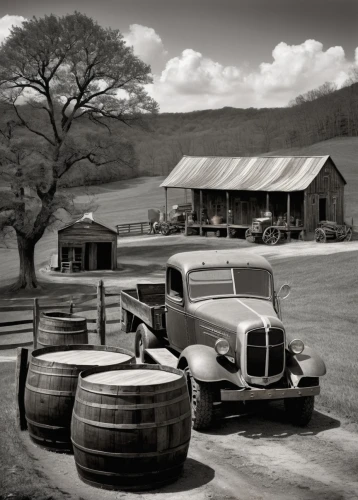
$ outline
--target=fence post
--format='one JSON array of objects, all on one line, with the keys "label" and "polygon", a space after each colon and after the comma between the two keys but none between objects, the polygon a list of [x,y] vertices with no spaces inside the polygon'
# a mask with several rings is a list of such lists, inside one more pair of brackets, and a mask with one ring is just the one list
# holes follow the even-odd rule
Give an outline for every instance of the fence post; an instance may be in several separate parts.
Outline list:
[{"label": "fence post", "polygon": [[100,345],[106,345],[106,325],[105,302],[105,291],[103,281],[99,280],[97,288],[97,330],[100,340]]},{"label": "fence post", "polygon": [[27,422],[25,416],[24,398],[26,379],[27,373],[28,353],[28,349],[20,347],[21,348],[17,348],[17,354],[16,367],[15,382],[16,386],[15,390],[16,398],[16,421],[17,425],[20,430],[27,430]]},{"label": "fence post", "polygon": [[37,343],[38,327],[39,323],[40,315],[39,305],[38,298],[34,298],[33,313],[33,339],[34,349],[37,349]]}]

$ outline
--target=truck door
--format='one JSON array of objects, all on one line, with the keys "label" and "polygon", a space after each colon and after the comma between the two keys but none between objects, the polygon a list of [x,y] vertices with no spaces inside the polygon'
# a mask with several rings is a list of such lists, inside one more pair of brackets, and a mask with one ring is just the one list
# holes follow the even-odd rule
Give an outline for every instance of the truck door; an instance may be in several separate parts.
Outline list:
[{"label": "truck door", "polygon": [[167,267],[166,290],[166,295],[167,317],[166,322],[168,338],[171,346],[181,351],[188,345],[186,318],[184,307],[184,298],[183,279],[181,271],[173,267]]}]

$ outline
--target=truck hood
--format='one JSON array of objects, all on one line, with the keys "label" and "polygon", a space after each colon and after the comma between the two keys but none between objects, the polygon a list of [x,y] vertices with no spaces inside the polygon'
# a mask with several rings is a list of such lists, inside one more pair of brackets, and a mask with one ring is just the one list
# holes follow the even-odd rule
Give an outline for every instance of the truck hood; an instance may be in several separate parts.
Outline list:
[{"label": "truck hood", "polygon": [[272,302],[263,299],[245,298],[222,298],[216,299],[206,300],[195,305],[193,313],[197,318],[210,324],[236,333],[239,327],[246,329],[245,326],[248,328],[260,328],[269,326],[282,328],[282,324],[274,310]]}]

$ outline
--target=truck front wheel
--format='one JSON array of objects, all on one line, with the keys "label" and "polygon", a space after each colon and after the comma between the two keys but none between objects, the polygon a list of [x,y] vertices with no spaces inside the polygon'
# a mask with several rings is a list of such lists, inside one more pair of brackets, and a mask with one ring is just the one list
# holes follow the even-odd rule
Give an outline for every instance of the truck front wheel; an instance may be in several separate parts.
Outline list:
[{"label": "truck front wheel", "polygon": [[185,370],[187,380],[192,412],[192,427],[196,430],[202,430],[210,427],[213,419],[213,408],[214,396],[210,384],[197,381],[194,379],[188,366]]},{"label": "truck front wheel", "polygon": [[310,421],[312,417],[314,409],[314,396],[305,396],[298,398],[288,398],[284,400],[285,408],[288,417],[291,423],[298,426],[306,426]]},{"label": "truck front wheel", "polygon": [[163,347],[162,346],[159,340],[149,329],[146,325],[142,323],[138,327],[136,331],[135,342],[135,354],[137,358],[140,358],[140,363],[150,363],[153,361],[149,357],[145,352],[146,349]]}]

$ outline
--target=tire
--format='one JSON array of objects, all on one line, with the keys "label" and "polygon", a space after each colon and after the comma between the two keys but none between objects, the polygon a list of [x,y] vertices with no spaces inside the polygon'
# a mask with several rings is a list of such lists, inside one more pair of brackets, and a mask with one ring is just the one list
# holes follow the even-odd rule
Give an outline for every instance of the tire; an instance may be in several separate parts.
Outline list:
[{"label": "tire", "polygon": [[160,231],[162,235],[166,236],[170,235],[172,230],[170,225],[167,223],[162,223],[161,225],[161,229]]},{"label": "tire", "polygon": [[149,348],[158,348],[162,347],[162,344],[158,338],[158,337],[153,334],[145,324],[141,323],[138,327],[136,331],[135,340],[135,354],[137,358],[140,358],[140,363],[149,363],[149,364],[153,363],[152,359],[147,355],[145,354],[145,350]]},{"label": "tire", "polygon": [[298,398],[288,398],[284,400],[286,414],[290,422],[294,425],[302,427],[307,425],[310,421],[312,417],[314,409],[314,396],[305,396]]},{"label": "tire", "polygon": [[196,381],[192,375],[189,367],[185,368],[185,372],[187,379],[189,393],[190,397],[192,413],[192,428],[195,430],[203,430],[209,428],[212,424],[214,412],[213,401],[214,403],[214,397],[211,385],[207,383]]},{"label": "tire", "polygon": [[325,243],[326,241],[326,235],[325,231],[321,228],[317,228],[315,231],[315,241],[318,243]]}]

